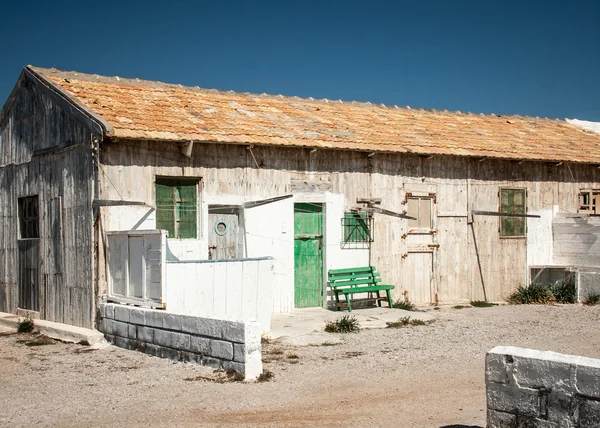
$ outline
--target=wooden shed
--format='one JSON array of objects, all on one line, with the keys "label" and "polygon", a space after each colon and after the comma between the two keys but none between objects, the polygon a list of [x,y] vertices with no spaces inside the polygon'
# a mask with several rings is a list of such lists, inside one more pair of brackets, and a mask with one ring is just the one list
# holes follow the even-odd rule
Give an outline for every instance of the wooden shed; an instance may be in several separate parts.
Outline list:
[{"label": "wooden shed", "polygon": [[[562,120],[428,110],[363,103],[217,91],[117,77],[106,77],[27,66],[0,114],[0,311],[32,310],[49,320],[89,327],[94,326],[96,303],[110,295],[110,236],[144,230],[166,230],[166,264],[185,261],[274,259],[271,312],[290,312],[295,307],[327,306],[331,296],[326,283],[327,270],[372,264],[380,271],[385,283],[395,284],[394,300],[406,296],[415,303],[449,303],[483,299],[498,301],[529,280],[529,266],[552,264],[556,247],[551,226],[558,213],[571,213],[585,220],[600,212],[600,135]],[[186,278],[168,283],[170,288],[185,287]],[[143,239],[130,241],[146,251]],[[214,288],[223,278],[212,275]]]}]

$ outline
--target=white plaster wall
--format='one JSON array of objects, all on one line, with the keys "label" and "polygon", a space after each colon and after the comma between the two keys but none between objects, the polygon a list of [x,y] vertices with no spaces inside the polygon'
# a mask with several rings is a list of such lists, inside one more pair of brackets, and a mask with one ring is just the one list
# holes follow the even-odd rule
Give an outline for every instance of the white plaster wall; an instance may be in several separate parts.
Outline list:
[{"label": "white plaster wall", "polygon": [[529,214],[536,215],[540,215],[540,219],[532,218],[527,218],[527,266],[538,265],[548,265],[552,264],[553,252],[553,246],[552,223],[555,213],[558,209],[558,206],[555,206],[551,209],[527,212]]},{"label": "white plaster wall", "polygon": [[294,229],[293,198],[284,200],[244,210],[245,241],[246,256],[251,258],[256,257],[271,256],[275,258],[273,272],[273,313],[289,313],[293,311],[294,303]]},{"label": "white plaster wall", "polygon": [[166,263],[166,311],[174,313],[206,317],[224,317],[246,321],[251,320],[257,320],[263,332],[270,331],[270,320],[272,309],[272,301],[274,277],[274,260],[261,260],[223,261],[208,262]]}]

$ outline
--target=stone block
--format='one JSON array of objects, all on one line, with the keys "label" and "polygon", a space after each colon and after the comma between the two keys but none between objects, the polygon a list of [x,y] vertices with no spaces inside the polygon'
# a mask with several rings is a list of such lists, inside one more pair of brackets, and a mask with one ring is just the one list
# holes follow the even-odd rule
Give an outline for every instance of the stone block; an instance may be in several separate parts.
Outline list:
[{"label": "stone block", "polygon": [[148,343],[147,342],[145,353],[146,353],[153,356],[160,357],[160,355],[162,347],[159,346],[154,344]]},{"label": "stone block", "polygon": [[600,399],[600,360],[585,358],[581,358],[576,368],[575,380],[576,384],[576,390],[579,394],[597,399]]},{"label": "stone block", "polygon": [[190,350],[190,335],[182,333],[171,332],[171,344],[169,347],[179,350],[188,351]]},{"label": "stone block", "polygon": [[181,357],[180,352],[180,351],[166,347],[160,347],[159,354],[157,355],[161,358],[170,359],[170,360],[179,361]]},{"label": "stone block", "polygon": [[149,310],[145,311],[145,325],[151,327],[155,327],[162,328],[163,326],[163,319],[164,311],[154,310]]},{"label": "stone block", "polygon": [[237,362],[244,363],[246,360],[246,346],[242,344],[235,343],[233,346],[234,350],[234,355],[233,360]]},{"label": "stone block", "polygon": [[164,313],[162,319],[163,325],[162,323],[162,328],[167,330],[178,331],[182,331],[182,315],[175,314],[169,313]]},{"label": "stone block", "polygon": [[108,334],[104,334],[105,339],[110,343],[114,345],[115,344],[115,340],[116,336]]},{"label": "stone block", "polygon": [[487,385],[487,405],[488,409],[496,410],[509,413],[517,413],[527,416],[539,417],[540,413],[540,398],[538,390],[523,388],[495,383],[491,383]]},{"label": "stone block", "polygon": [[222,338],[223,325],[224,321],[208,318],[188,316],[181,316],[181,323],[182,321],[181,330],[184,332],[196,335],[217,338]]},{"label": "stone block", "polygon": [[573,396],[557,390],[553,390],[548,394],[547,401],[547,420],[555,423],[559,426],[570,426]]},{"label": "stone block", "polygon": [[515,381],[522,387],[558,390],[568,393],[574,392],[575,366],[565,362],[556,361],[548,359],[540,359],[515,357],[514,361],[513,372]]},{"label": "stone block", "polygon": [[128,324],[128,336],[126,336],[130,339],[137,339],[137,337],[136,326],[132,324]]},{"label": "stone block", "polygon": [[501,383],[503,384],[507,383],[508,377],[507,372],[508,368],[504,356],[500,354],[487,353],[485,363],[485,376],[486,384],[489,382]]},{"label": "stone block", "polygon": [[131,322],[130,321],[130,307],[129,307],[125,305],[116,305],[115,308],[114,316],[115,320],[127,323]]},{"label": "stone block", "polygon": [[211,340],[210,347],[210,356],[213,357],[218,358],[222,360],[233,360],[233,344],[230,342],[218,340]]},{"label": "stone block", "polygon": [[488,409],[487,414],[487,428],[518,428],[517,420],[517,416],[514,414]]},{"label": "stone block", "polygon": [[600,427],[600,401],[584,399],[579,403],[577,410],[577,422],[579,427]]},{"label": "stone block", "polygon": [[154,338],[153,343],[159,346],[168,347],[171,345],[171,332],[160,329],[155,329],[154,332]]},{"label": "stone block", "polygon": [[245,365],[242,363],[237,362],[233,361],[223,361],[222,364],[222,368],[225,370],[232,370],[239,374],[245,378]]},{"label": "stone block", "polygon": [[211,339],[203,337],[195,336],[190,336],[190,345],[189,350],[194,353],[205,355],[210,355],[210,345]]},{"label": "stone block", "polygon": [[100,318],[106,318],[106,304],[100,304],[99,307],[99,314]]},{"label": "stone block", "polygon": [[153,343],[154,341],[154,333],[155,329],[148,327],[141,326],[137,326],[137,336],[136,336],[138,340],[148,343]]},{"label": "stone block", "polygon": [[126,338],[128,337],[128,324],[111,319],[105,318],[102,322],[101,328],[104,328],[103,332],[107,334],[118,336]]},{"label": "stone block", "polygon": [[180,351],[181,360],[182,362],[186,362],[194,364],[202,364],[202,361],[203,357],[201,354],[197,354],[193,352]]},{"label": "stone block", "polygon": [[239,321],[223,321],[223,331],[222,338],[228,341],[240,343],[246,343],[246,323]]},{"label": "stone block", "polygon": [[130,321],[128,321],[132,324],[141,325],[146,325],[145,319],[145,315],[147,311],[147,310],[140,308],[132,308],[130,311]]},{"label": "stone block", "polygon": [[203,365],[215,368],[222,368],[222,362],[220,359],[204,356],[202,359],[202,365]]},{"label": "stone block", "polygon": [[115,305],[113,304],[104,304],[105,308],[105,318],[114,319],[115,307]]},{"label": "stone block", "polygon": [[133,341],[123,337],[116,336],[115,338],[115,342],[114,344],[119,347],[122,348],[130,350],[135,349],[135,341]]}]

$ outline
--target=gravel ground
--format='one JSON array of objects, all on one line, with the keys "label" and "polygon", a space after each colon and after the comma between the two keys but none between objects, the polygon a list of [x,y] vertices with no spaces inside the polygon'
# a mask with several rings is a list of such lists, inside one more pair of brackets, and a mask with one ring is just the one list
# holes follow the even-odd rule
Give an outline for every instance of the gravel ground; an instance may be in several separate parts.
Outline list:
[{"label": "gravel ground", "polygon": [[34,346],[40,339],[33,335],[0,334],[0,426],[223,426],[235,424],[245,426],[377,426],[404,427],[485,426],[484,354],[495,345],[513,345],[600,358],[600,306],[559,305],[555,306],[506,306],[457,310],[447,307],[433,312],[436,321],[428,325],[365,331],[343,336],[342,343],[300,347],[273,340],[263,346],[264,367],[275,375],[271,381],[260,383],[231,382],[226,375],[205,367],[172,362],[113,347],[97,350],[83,346],[50,341],[40,346]]}]

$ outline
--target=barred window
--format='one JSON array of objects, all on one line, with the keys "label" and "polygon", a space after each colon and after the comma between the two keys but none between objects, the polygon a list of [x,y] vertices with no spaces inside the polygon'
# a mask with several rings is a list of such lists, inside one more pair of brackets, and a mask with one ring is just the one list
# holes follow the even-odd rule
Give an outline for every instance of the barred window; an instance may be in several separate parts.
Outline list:
[{"label": "barred window", "polygon": [[167,230],[169,238],[182,239],[193,239],[197,238],[197,189],[199,180],[195,179],[173,178],[157,178],[155,182],[156,196],[156,229]]}]

